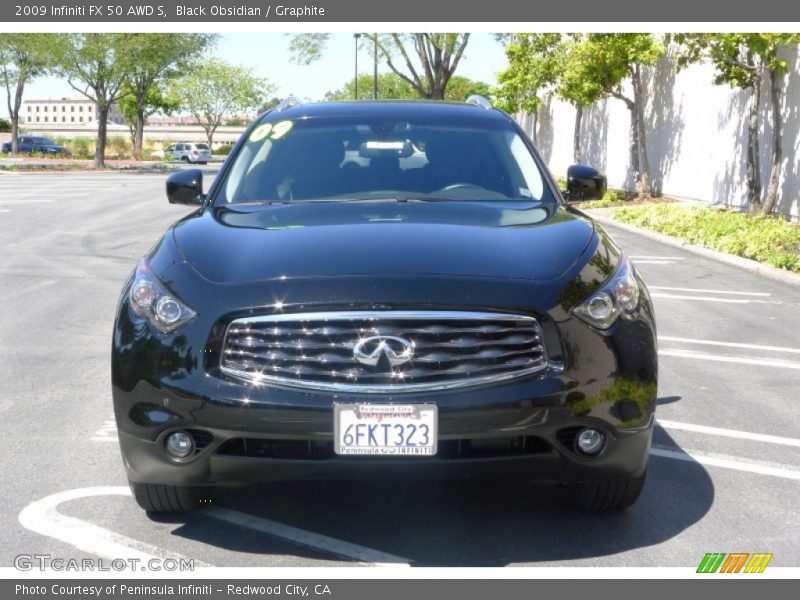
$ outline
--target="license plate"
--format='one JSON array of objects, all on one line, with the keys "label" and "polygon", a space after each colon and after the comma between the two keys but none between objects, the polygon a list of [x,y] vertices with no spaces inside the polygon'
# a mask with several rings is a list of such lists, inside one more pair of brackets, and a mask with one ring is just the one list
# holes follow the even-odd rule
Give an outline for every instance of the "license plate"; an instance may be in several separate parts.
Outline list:
[{"label": "license plate", "polygon": [[335,404],[334,409],[334,451],[340,455],[371,455],[434,456],[437,451],[437,436],[438,412],[436,404],[392,405],[364,404]]}]

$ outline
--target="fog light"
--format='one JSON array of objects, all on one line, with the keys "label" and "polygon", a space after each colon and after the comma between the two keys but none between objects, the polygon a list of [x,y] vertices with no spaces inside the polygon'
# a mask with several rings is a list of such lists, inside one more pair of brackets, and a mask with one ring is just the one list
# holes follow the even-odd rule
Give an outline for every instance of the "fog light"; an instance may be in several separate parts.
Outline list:
[{"label": "fog light", "polygon": [[582,453],[588,455],[596,455],[602,450],[605,444],[605,436],[601,431],[591,428],[586,428],[581,430],[576,440],[577,449]]},{"label": "fog light", "polygon": [[185,458],[193,452],[194,448],[194,443],[192,437],[185,432],[179,431],[171,434],[167,439],[166,447],[169,454],[175,458]]}]

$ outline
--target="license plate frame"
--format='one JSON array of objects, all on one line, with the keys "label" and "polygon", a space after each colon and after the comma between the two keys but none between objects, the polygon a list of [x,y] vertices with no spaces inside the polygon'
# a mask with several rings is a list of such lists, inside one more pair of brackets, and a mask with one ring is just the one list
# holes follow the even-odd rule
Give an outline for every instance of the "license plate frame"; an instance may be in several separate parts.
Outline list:
[{"label": "license plate frame", "polygon": [[[337,456],[384,456],[427,457],[436,456],[438,449],[438,407],[435,403],[390,404],[357,403],[335,403],[333,417],[334,423],[334,451]],[[347,430],[356,443],[350,444],[343,443]],[[359,424],[366,425],[360,431],[352,426]],[[372,440],[385,443],[381,445],[371,445]],[[402,444],[388,444],[400,440],[402,435]],[[402,433],[397,430],[396,425],[402,427]],[[415,425],[417,429],[412,429],[407,425]],[[429,442],[421,446],[416,442]],[[367,444],[358,444],[363,439]],[[422,426],[427,426],[428,431],[423,430]]]}]

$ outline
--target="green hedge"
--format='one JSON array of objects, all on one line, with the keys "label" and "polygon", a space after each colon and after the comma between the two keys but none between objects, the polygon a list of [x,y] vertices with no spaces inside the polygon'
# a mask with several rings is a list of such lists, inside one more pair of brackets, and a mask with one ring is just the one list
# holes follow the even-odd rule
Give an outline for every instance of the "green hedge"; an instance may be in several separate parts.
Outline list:
[{"label": "green hedge", "polygon": [[750,218],[744,213],[700,207],[690,207],[671,204],[644,204],[636,206],[614,208],[613,217],[622,222],[649,229],[680,238],[692,244],[766,263],[772,266],[792,271],[800,271],[800,227],[781,218],[761,216]]}]

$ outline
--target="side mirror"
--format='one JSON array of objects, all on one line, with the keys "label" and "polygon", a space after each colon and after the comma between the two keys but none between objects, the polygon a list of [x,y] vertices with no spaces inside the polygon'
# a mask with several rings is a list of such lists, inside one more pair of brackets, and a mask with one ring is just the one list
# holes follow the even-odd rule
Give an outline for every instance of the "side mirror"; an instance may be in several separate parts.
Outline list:
[{"label": "side mirror", "polygon": [[202,172],[198,169],[188,169],[178,171],[169,176],[166,183],[166,193],[170,204],[195,205],[202,205],[205,199],[203,192],[203,179]]},{"label": "side mirror", "polygon": [[604,196],[607,188],[607,178],[595,169],[591,167],[583,165],[571,165],[567,171],[567,195],[566,197],[569,202],[578,202],[587,200],[600,199]]}]

